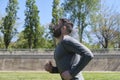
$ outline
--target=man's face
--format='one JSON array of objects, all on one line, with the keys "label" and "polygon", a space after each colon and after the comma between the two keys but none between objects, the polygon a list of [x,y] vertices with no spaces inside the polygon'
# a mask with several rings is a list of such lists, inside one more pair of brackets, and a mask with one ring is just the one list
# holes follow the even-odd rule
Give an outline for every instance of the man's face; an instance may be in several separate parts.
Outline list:
[{"label": "man's face", "polygon": [[59,20],[58,24],[55,25],[53,31],[53,35],[55,38],[59,38],[61,35],[61,29],[62,25],[60,21]]}]

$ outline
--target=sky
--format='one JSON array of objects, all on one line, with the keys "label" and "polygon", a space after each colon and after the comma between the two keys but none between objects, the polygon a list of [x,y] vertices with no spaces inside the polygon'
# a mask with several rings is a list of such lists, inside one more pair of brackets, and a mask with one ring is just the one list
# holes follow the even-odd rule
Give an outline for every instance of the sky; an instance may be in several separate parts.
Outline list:
[{"label": "sky", "polygon": [[[40,18],[40,23],[41,25],[45,25],[51,22],[52,16],[52,4],[53,0],[36,0],[36,5],[37,5],[39,10],[40,10],[39,14]],[[24,23],[24,18],[25,20],[24,12],[26,8],[25,7],[25,1],[27,0],[18,0],[19,4],[18,6],[19,6],[18,14],[17,14],[19,18],[18,22],[17,20],[18,24],[18,28],[20,32],[21,31],[25,28],[23,27]],[[120,12],[120,0],[101,0],[102,2],[101,3],[109,7],[112,7],[115,11]],[[0,17],[3,16],[5,16],[5,9],[8,3],[8,0],[0,0]]]},{"label": "sky", "polygon": [[[54,0],[36,0],[36,6],[37,4],[39,11],[40,9],[39,15],[40,19],[40,23],[41,25],[45,25],[51,22],[52,16],[52,1]],[[23,30],[24,21],[25,17],[24,12],[26,8],[25,7],[25,1],[27,0],[18,0],[19,4],[18,7],[19,5],[19,9],[17,14],[19,18],[19,20],[17,20],[17,21],[19,25],[19,31]],[[1,16],[5,16],[5,9],[8,3],[8,0],[0,0],[0,16],[3,15]]]}]

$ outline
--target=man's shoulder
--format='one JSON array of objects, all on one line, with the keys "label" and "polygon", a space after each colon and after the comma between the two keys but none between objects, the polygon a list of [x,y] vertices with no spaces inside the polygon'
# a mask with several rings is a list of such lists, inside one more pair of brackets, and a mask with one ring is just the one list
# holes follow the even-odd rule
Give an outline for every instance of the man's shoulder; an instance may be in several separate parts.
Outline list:
[{"label": "man's shoulder", "polygon": [[67,44],[72,43],[79,43],[79,41],[68,35],[64,36],[64,37],[62,41],[62,43],[69,43]]},{"label": "man's shoulder", "polygon": [[70,40],[74,39],[74,38],[68,35],[65,35],[63,38],[63,40]]}]

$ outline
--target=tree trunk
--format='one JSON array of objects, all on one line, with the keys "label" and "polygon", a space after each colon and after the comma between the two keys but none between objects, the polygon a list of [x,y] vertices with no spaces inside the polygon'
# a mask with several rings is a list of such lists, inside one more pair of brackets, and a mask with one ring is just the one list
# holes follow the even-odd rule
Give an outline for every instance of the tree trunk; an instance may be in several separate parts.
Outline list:
[{"label": "tree trunk", "polygon": [[107,50],[108,46],[108,39],[105,39],[105,44],[104,48],[106,48]]},{"label": "tree trunk", "polygon": [[120,43],[119,41],[118,48],[120,48]]}]

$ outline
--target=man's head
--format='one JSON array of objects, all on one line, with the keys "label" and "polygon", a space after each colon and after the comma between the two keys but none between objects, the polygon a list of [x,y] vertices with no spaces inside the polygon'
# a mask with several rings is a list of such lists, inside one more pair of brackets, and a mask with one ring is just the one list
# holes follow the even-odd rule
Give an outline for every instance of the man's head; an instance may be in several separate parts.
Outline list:
[{"label": "man's head", "polygon": [[63,18],[61,19],[59,19],[58,23],[54,26],[53,31],[53,36],[57,38],[58,38],[62,35],[69,34],[72,32],[73,27],[73,23],[67,19]]}]

